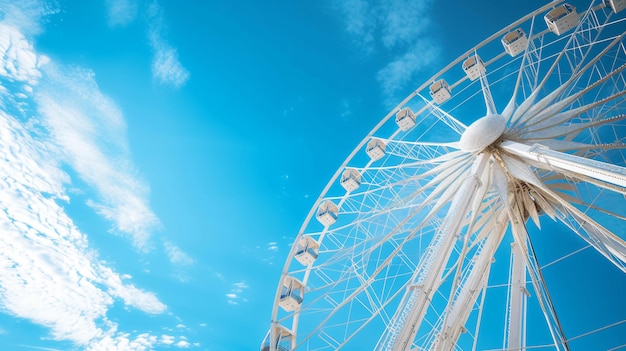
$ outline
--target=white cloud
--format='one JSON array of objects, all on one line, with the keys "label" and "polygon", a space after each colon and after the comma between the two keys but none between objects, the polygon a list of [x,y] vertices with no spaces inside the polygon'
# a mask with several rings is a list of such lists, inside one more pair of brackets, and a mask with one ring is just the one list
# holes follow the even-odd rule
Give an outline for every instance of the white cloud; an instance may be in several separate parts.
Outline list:
[{"label": "white cloud", "polygon": [[391,101],[397,101],[399,94],[403,96],[407,94],[418,74],[428,72],[430,66],[439,55],[438,46],[428,38],[432,25],[429,19],[429,13],[433,0],[414,1],[410,0],[394,0],[384,1],[362,0],[335,1],[338,14],[344,22],[346,33],[352,37],[358,48],[370,54],[382,49],[384,55],[393,57],[390,62],[380,69],[377,75],[384,98]]},{"label": "white cloud", "polygon": [[161,336],[160,342],[166,345],[169,345],[174,344],[175,340],[175,338],[174,336],[166,335],[165,334]]},{"label": "white cloud", "polygon": [[54,141],[63,151],[63,160],[75,169],[81,178],[98,192],[99,198],[88,202],[98,213],[114,223],[115,231],[130,234],[136,247],[145,250],[149,249],[148,242],[152,230],[159,226],[159,221],[149,207],[147,198],[149,189],[136,175],[126,140],[126,126],[122,114],[113,101],[101,93],[91,71],[72,67],[59,67],[51,62],[45,68],[46,79],[41,81],[39,89],[35,92],[35,99],[44,124],[49,130]]},{"label": "white cloud", "polygon": [[237,292],[241,292],[244,290],[249,288],[249,285],[243,281],[232,284],[234,285],[233,286],[233,289]]},{"label": "white cloud", "polygon": [[158,314],[162,313],[166,310],[166,306],[162,303],[159,300],[153,292],[145,292],[136,288],[131,284],[124,284],[121,277],[113,272],[110,268],[103,268],[100,271],[100,278],[106,283],[109,288],[107,292],[112,296],[122,299],[126,305],[131,306],[151,314]]},{"label": "white cloud", "polygon": [[[135,174],[125,138],[125,123],[121,113],[114,103],[100,92],[93,73],[88,70],[71,67],[64,67],[51,63],[49,58],[36,53],[30,40],[22,33],[21,28],[26,28],[33,33],[38,31],[41,17],[54,12],[37,1],[28,0],[19,5],[0,1],[0,8],[5,16],[0,23],[0,77],[13,82],[24,82],[24,93],[33,94],[32,86],[41,84],[34,93],[43,122],[63,152],[63,160],[72,166],[87,183],[98,191],[100,198],[87,203],[102,215],[113,222],[117,231],[132,235],[135,246],[146,250],[151,231],[159,225],[158,220],[149,207],[147,200],[148,189]],[[26,98],[26,94],[20,92],[12,96]],[[45,71],[46,79],[42,80],[42,71]]]},{"label": "white cloud", "polygon": [[108,22],[109,26],[113,27],[120,26],[126,26],[134,21],[137,15],[138,6],[136,0],[106,0],[107,9],[108,15]]},{"label": "white cloud", "polygon": [[182,340],[175,344],[179,348],[189,348],[191,345],[188,341]]},{"label": "white cloud", "polygon": [[382,32],[381,38],[383,45],[387,48],[391,49],[398,46],[405,47],[414,47],[416,39],[426,34],[430,25],[429,10],[433,0],[420,1],[408,0],[392,0],[388,1],[381,1],[378,13]]},{"label": "white cloud", "polygon": [[383,94],[390,102],[394,107],[397,102],[397,94],[408,95],[409,91],[405,90],[409,87],[414,88],[410,85],[416,82],[420,73],[423,73],[427,67],[432,67],[436,62],[439,52],[438,48],[430,41],[421,39],[416,39],[414,46],[379,70],[376,77],[380,84]]},{"label": "white cloud", "polygon": [[0,269],[0,302],[7,313],[24,318],[49,328],[53,339],[66,340],[85,346],[99,342],[106,336],[115,333],[116,325],[107,320],[106,312],[116,299],[121,299],[126,304],[148,313],[163,313],[166,307],[152,294],[125,283],[119,275],[98,261],[95,253],[89,249],[86,236],[77,229],[57,201],[68,198],[63,189],[68,177],[61,170],[54,154],[56,150],[30,136],[30,132],[18,121],[0,110],[0,128],[2,132],[0,152],[0,227],[2,231],[0,238],[0,265],[8,269]]},{"label": "white cloud", "polygon": [[145,351],[154,349],[154,346],[158,344],[156,336],[145,333],[139,335],[133,339],[131,339],[129,334],[125,333],[119,333],[115,335],[106,335],[100,339],[89,344],[86,349],[88,351],[114,350],[119,351]]},{"label": "white cloud", "polygon": [[240,302],[245,302],[249,301],[245,298],[241,296],[244,291],[248,289],[250,287],[245,281],[241,281],[233,284],[232,285],[229,293],[225,295],[227,298],[228,303],[231,304],[235,305],[239,303]]},{"label": "white cloud", "polygon": [[355,44],[360,48],[364,49],[366,53],[371,53],[374,49],[375,41],[376,17],[374,9],[367,0],[336,0],[335,4],[338,11],[345,24],[345,31],[352,36]]},{"label": "white cloud", "polygon": [[183,67],[179,60],[177,50],[168,43],[164,36],[165,29],[163,12],[159,4],[155,0],[148,6],[148,19],[149,23],[148,38],[153,52],[152,71],[153,77],[161,83],[172,85],[175,87],[180,87],[187,81],[190,75],[187,69]]},{"label": "white cloud", "polygon": [[61,204],[70,200],[71,179],[62,169],[68,163],[88,185],[97,190],[98,199],[90,202],[101,214],[113,221],[118,230],[130,234],[138,247],[145,248],[151,229],[159,223],[147,204],[147,189],[133,172],[125,136],[125,123],[116,105],[100,92],[90,71],[56,65],[47,58],[37,54],[25,33],[31,35],[39,30],[38,22],[47,7],[35,1],[8,2],[0,0],[1,21],[0,26],[0,83],[24,82],[21,100],[16,102],[14,93],[5,88],[0,89],[0,232],[0,292],[0,305],[4,313],[28,320],[49,329],[51,339],[69,341],[86,350],[148,350],[158,343],[157,337],[149,334],[132,335],[118,331],[118,325],[107,318],[107,313],[113,304],[119,302],[146,314],[163,314],[167,308],[154,293],[142,290],[129,283],[130,276],[115,272],[98,258],[97,252],[90,248],[86,235],[76,227]]},{"label": "white cloud", "polygon": [[188,273],[189,268],[195,265],[196,261],[176,245],[169,241],[165,241],[164,244],[165,252],[167,256],[169,261],[173,264],[175,269],[173,275],[179,282],[186,283],[190,281],[191,277]]},{"label": "white cloud", "polygon": [[[347,121],[352,114],[352,112],[349,100],[344,98],[344,99],[341,100],[342,113],[341,111],[340,117],[345,121]],[[307,195],[305,195],[305,198],[309,196]]]},{"label": "white cloud", "polygon": [[154,57],[152,65],[152,73],[155,78],[162,83],[170,84],[176,87],[180,87],[186,82],[189,77],[189,72],[183,67],[178,58],[177,50],[154,35],[151,35],[150,37],[154,52]]},{"label": "white cloud", "polygon": [[167,240],[164,244],[166,251],[167,256],[171,263],[180,266],[189,266],[194,265],[196,261],[174,244],[168,241]]},{"label": "white cloud", "polygon": [[39,65],[38,58],[34,50],[32,45],[19,30],[14,27],[1,23],[0,24],[0,53],[0,75],[13,81],[18,81],[33,84],[40,78]]},{"label": "white cloud", "polygon": [[269,242],[268,245],[267,249],[270,251],[275,252],[277,252],[279,248],[276,242]]},{"label": "white cloud", "polygon": [[[99,340],[90,344],[87,348],[88,351],[115,350],[116,351],[142,351],[153,350],[159,346],[164,346],[165,348],[169,348],[173,346],[179,348],[187,348],[191,345],[184,336],[180,336],[176,342],[177,337],[164,334],[158,337],[147,333],[140,334],[133,338],[127,333],[118,333],[114,335],[107,335]],[[196,342],[194,345],[199,346]]]},{"label": "white cloud", "polygon": [[[189,78],[189,72],[182,64],[179,58],[177,49],[168,42],[166,38],[166,28],[163,10],[156,0],[154,0],[146,6],[146,15],[148,27],[147,32],[148,41],[153,54],[152,59],[151,67],[153,78],[160,83],[177,87],[183,86]],[[108,23],[110,27],[120,27],[128,25],[136,19],[138,11],[138,0],[106,0],[108,16]]]},{"label": "white cloud", "polygon": [[40,33],[42,29],[41,22],[43,17],[59,12],[58,6],[53,1],[27,0],[16,1],[12,0],[0,0],[0,18],[4,24],[17,29],[26,35],[32,35]]}]

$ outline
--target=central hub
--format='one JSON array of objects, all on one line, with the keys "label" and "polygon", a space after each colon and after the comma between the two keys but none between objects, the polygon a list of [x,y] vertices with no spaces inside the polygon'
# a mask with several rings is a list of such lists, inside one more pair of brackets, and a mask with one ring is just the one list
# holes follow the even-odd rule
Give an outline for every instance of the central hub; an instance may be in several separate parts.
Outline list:
[{"label": "central hub", "polygon": [[505,129],[506,125],[506,119],[502,116],[498,114],[493,114],[480,118],[469,126],[462,135],[460,141],[460,146],[461,150],[471,152],[480,151],[493,143],[501,136]]}]

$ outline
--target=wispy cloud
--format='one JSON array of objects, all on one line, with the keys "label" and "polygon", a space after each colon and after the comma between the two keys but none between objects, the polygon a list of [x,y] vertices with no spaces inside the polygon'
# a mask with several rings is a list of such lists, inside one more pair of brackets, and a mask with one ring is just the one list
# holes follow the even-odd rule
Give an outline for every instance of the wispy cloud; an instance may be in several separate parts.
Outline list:
[{"label": "wispy cloud", "polygon": [[439,48],[435,43],[428,39],[431,26],[429,13],[433,0],[414,1],[410,0],[392,0],[386,1],[364,0],[335,0],[337,12],[344,22],[346,34],[350,35],[357,48],[370,55],[380,51],[393,58],[380,69],[376,77],[380,84],[384,98],[390,101],[396,101],[399,95],[406,95],[420,73],[429,72],[429,67],[439,56]]},{"label": "wispy cloud", "polygon": [[137,15],[138,7],[137,0],[106,0],[107,11],[108,15],[108,22],[109,26],[114,27],[121,26],[125,26],[133,22]]},{"label": "wispy cloud", "polygon": [[229,293],[225,295],[229,304],[237,305],[241,302],[248,302],[247,298],[243,297],[242,294],[250,287],[244,280],[239,282],[235,283],[231,286]]},{"label": "wispy cloud", "polygon": [[[86,350],[93,351],[107,350],[126,351],[145,351],[152,350],[159,346],[169,348],[172,346],[179,348],[187,348],[191,345],[184,336],[177,337],[164,334],[160,336],[153,335],[146,333],[144,333],[132,338],[127,334],[121,334],[114,338],[110,337],[104,338],[98,342],[90,345]],[[193,344],[196,346],[201,346],[198,344]]]},{"label": "wispy cloud", "polygon": [[392,0],[390,1],[381,1],[377,11],[378,15],[378,22],[381,26],[381,41],[386,48],[391,49],[398,47],[402,48],[414,46],[417,39],[426,34],[430,27],[429,12],[433,0],[424,0],[420,1],[408,0]]},{"label": "wispy cloud", "polygon": [[163,245],[164,245],[165,252],[170,262],[174,266],[173,277],[177,279],[179,282],[186,283],[191,281],[191,277],[188,271],[195,265],[196,261],[179,247],[170,241],[165,241]]},{"label": "wispy cloud", "polygon": [[268,245],[267,249],[272,252],[277,252],[279,248],[278,247],[278,243],[276,242],[269,242]]},{"label": "wispy cloud", "polygon": [[[182,64],[179,58],[177,49],[169,43],[166,37],[166,32],[165,17],[162,8],[156,0],[141,8],[146,10],[147,30],[147,37],[152,53],[151,69],[153,78],[159,83],[176,87],[182,86],[189,79],[190,73]],[[133,22],[136,18],[139,11],[138,0],[106,0],[108,16],[108,23],[110,27],[123,27]]]},{"label": "wispy cloud", "polygon": [[180,87],[187,81],[190,75],[187,69],[185,69],[179,60],[177,50],[169,44],[165,37],[166,29],[164,23],[164,15],[161,6],[154,0],[148,7],[147,11],[149,24],[148,33],[148,38],[153,52],[152,73],[154,78],[161,83],[171,85],[175,87]]},{"label": "wispy cloud", "polygon": [[348,99],[345,98],[341,100],[341,111],[340,116],[341,118],[344,122],[349,121],[353,113],[352,112],[350,102]]},{"label": "wispy cloud", "polygon": [[101,341],[104,337],[117,338],[116,325],[106,318],[107,309],[118,299],[130,306],[147,313],[156,314],[164,312],[166,307],[154,294],[143,291],[124,281],[121,276],[99,262],[94,252],[89,249],[86,236],[77,229],[57,201],[68,198],[63,189],[68,177],[60,170],[54,150],[30,136],[30,131],[14,118],[0,111],[0,129],[2,133],[0,153],[0,224],[3,234],[0,238],[0,281],[0,301],[7,312],[50,328],[53,338],[71,341],[79,345],[88,345]]},{"label": "wispy cloud", "polygon": [[167,241],[164,244],[164,245],[168,258],[172,264],[179,266],[191,266],[195,264],[195,260],[185,253],[182,249],[171,242]]},{"label": "wispy cloud", "polygon": [[26,35],[34,35],[40,33],[42,29],[41,20],[43,17],[59,12],[58,6],[53,1],[27,0],[16,1],[12,0],[0,0],[0,18],[3,23],[10,27],[15,28]]},{"label": "wispy cloud", "polygon": [[[161,346],[167,349],[172,347],[183,348],[188,348],[192,345],[185,336],[174,336],[163,334],[158,336],[147,333],[140,334],[132,338],[129,333],[121,333],[113,337],[108,335],[97,341],[92,343],[87,346],[88,351],[114,350],[119,351],[144,351],[153,350]],[[194,343],[194,347],[199,347],[200,343]]]},{"label": "wispy cloud", "polygon": [[118,324],[108,319],[107,312],[114,303],[122,303],[129,308],[152,315],[163,313],[168,309],[155,294],[136,287],[127,275],[117,273],[100,260],[96,251],[90,248],[87,236],[78,229],[65,211],[63,204],[70,200],[71,177],[63,170],[68,164],[97,193],[90,203],[102,215],[111,220],[118,231],[128,233],[137,247],[146,248],[150,232],[158,223],[147,202],[147,188],[135,174],[126,142],[124,119],[116,105],[99,91],[92,72],[88,70],[59,65],[36,53],[29,36],[39,30],[38,23],[48,8],[34,1],[8,3],[0,0],[0,54],[0,117],[0,268],[0,303],[4,312],[48,328],[53,339],[70,341],[87,350],[147,350],[160,343],[156,336],[148,334],[131,335],[118,330]]},{"label": "wispy cloud", "polygon": [[38,57],[35,53],[31,43],[25,37],[20,30],[10,25],[4,23],[0,23],[0,52],[0,76],[4,77],[13,81],[23,82],[27,84],[35,84],[41,76],[39,69],[41,63],[48,60],[44,57]]},{"label": "wispy cloud", "polygon": [[408,95],[407,88],[412,88],[421,73],[427,72],[428,68],[433,66],[437,61],[439,53],[439,49],[431,41],[422,39],[416,39],[414,45],[405,52],[390,62],[384,67],[378,71],[376,77],[381,87],[383,95],[394,107],[399,97],[397,95]]},{"label": "wispy cloud", "polygon": [[159,344],[164,345],[170,345],[174,346],[178,348],[188,348],[192,345],[191,344],[184,336],[178,337],[165,334],[164,334],[160,336],[159,340]]},{"label": "wispy cloud", "polygon": [[189,272],[190,269],[196,264],[196,260],[190,256],[179,247],[170,241],[165,241],[163,244],[164,249],[169,261],[173,266],[172,276],[180,282],[182,283],[186,283],[190,282],[192,278]]},{"label": "wispy cloud", "polygon": [[374,46],[376,42],[375,37],[375,31],[377,26],[376,15],[374,9],[375,5],[371,4],[369,0],[335,0],[335,6],[339,13],[340,17],[344,20],[345,26],[345,31],[352,36],[355,45],[362,49],[368,54],[374,50]]},{"label": "wispy cloud", "polygon": [[[176,345],[178,348],[187,348],[191,347],[191,345],[188,341],[184,340],[181,340],[177,342]],[[195,346],[198,347],[199,345],[199,344]]]},{"label": "wispy cloud", "polygon": [[83,180],[98,191],[99,198],[88,202],[97,212],[114,223],[114,228],[117,232],[130,234],[136,247],[145,250],[149,248],[148,241],[151,233],[159,224],[158,219],[150,209],[147,198],[149,189],[136,175],[126,140],[126,126],[121,112],[111,100],[100,92],[92,72],[88,70],[71,67],[61,67],[51,63],[43,67],[47,78],[40,82],[34,97],[44,124],[49,130],[54,142],[64,150],[63,161],[71,165]]},{"label": "wispy cloud", "polygon": [[176,337],[164,334],[160,337],[162,343],[166,345],[170,345],[175,343],[175,338]]}]

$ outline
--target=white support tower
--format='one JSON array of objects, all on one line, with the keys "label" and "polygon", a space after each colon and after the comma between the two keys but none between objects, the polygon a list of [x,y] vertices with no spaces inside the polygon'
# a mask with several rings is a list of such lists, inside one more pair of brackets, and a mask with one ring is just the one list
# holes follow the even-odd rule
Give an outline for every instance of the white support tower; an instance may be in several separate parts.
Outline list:
[{"label": "white support tower", "polygon": [[490,156],[487,152],[477,156],[471,170],[471,174],[466,178],[461,188],[454,198],[442,225],[439,231],[432,240],[423,266],[417,268],[413,277],[413,284],[407,291],[400,306],[393,319],[391,328],[387,331],[387,335],[377,347],[377,350],[394,351],[410,351],[415,337],[427,311],[429,304],[442,282],[442,275],[455,243],[458,239],[458,234],[472,199],[477,190],[481,185],[480,178],[487,168]]},{"label": "white support tower", "polygon": [[469,274],[463,278],[458,288],[455,292],[455,296],[446,309],[447,313],[442,327],[439,331],[433,344],[430,350],[437,351],[453,351],[456,344],[460,336],[465,330],[465,324],[481,292],[487,285],[491,264],[494,258],[495,252],[499,246],[506,231],[507,225],[505,218],[501,218],[500,224],[492,230],[484,241],[482,246],[474,256],[468,268]]},{"label": "white support tower", "polygon": [[525,340],[526,328],[526,303],[528,295],[528,291],[526,287],[526,265],[524,256],[517,243],[511,243],[511,250],[512,260],[509,304],[508,317],[508,343],[507,347],[511,350],[519,350],[524,351],[526,346]]}]

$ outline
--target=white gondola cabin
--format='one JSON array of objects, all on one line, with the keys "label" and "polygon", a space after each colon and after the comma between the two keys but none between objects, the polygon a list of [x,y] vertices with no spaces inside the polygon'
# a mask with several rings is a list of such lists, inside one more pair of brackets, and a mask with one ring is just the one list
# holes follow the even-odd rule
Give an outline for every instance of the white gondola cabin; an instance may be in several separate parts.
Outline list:
[{"label": "white gondola cabin", "polygon": [[577,26],[579,22],[579,15],[576,11],[575,7],[569,4],[565,3],[553,9],[547,13],[544,17],[546,23],[550,31],[558,35],[562,34]]},{"label": "white gondola cabin", "polygon": [[371,158],[372,161],[376,161],[384,157],[386,148],[386,145],[382,140],[374,138],[375,139],[370,140],[367,145],[366,150],[367,155]]},{"label": "white gondola cabin", "polygon": [[435,81],[430,87],[430,94],[433,99],[437,104],[441,104],[446,101],[451,97],[451,91],[448,84],[445,80],[441,79],[442,80]]},{"label": "white gondola cabin", "polygon": [[294,311],[299,308],[302,303],[304,295],[304,285],[297,279],[293,277],[287,276],[284,280],[279,302],[279,306],[288,312]]},{"label": "white gondola cabin", "polygon": [[293,337],[293,333],[288,329],[280,325],[274,325],[267,334],[261,346],[260,351],[270,351],[270,346],[273,345],[276,351],[289,351],[293,348],[291,348]]},{"label": "white gondola cabin", "polygon": [[612,10],[616,13],[626,9],[626,0],[605,0],[605,3],[609,6],[610,6]]},{"label": "white gondola cabin", "polygon": [[525,33],[521,28],[518,28],[506,34],[501,40],[505,50],[510,56],[515,56],[525,51],[528,44],[528,39]]},{"label": "white gondola cabin", "polygon": [[361,174],[356,169],[352,168],[347,168],[343,173],[340,182],[341,186],[347,191],[350,192],[356,190],[360,186],[361,182]]},{"label": "white gondola cabin", "polygon": [[463,62],[462,67],[469,79],[473,81],[479,78],[481,74],[485,74],[486,68],[482,60],[478,55],[473,55],[475,56],[471,56]]},{"label": "white gondola cabin", "polygon": [[319,222],[325,226],[329,226],[336,222],[338,215],[338,208],[332,201],[328,200],[322,203],[318,209],[317,215],[316,217]]},{"label": "white gondola cabin", "polygon": [[304,266],[308,266],[314,262],[317,258],[319,254],[319,245],[316,240],[309,236],[304,235],[299,241],[295,255],[295,259]]},{"label": "white gondola cabin", "polygon": [[414,113],[409,107],[405,107],[396,113],[396,123],[402,131],[406,131],[416,125],[416,118]]}]

